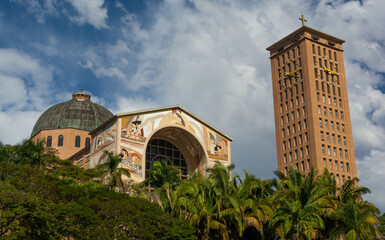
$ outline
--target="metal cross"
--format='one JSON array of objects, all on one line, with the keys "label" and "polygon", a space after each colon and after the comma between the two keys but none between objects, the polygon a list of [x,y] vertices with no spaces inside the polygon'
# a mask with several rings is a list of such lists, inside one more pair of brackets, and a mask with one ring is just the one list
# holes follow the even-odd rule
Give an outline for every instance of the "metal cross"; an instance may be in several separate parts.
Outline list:
[{"label": "metal cross", "polygon": [[298,19],[302,21],[302,26],[305,26],[305,22],[307,22],[307,19],[304,18],[304,15],[300,15],[302,16]]}]

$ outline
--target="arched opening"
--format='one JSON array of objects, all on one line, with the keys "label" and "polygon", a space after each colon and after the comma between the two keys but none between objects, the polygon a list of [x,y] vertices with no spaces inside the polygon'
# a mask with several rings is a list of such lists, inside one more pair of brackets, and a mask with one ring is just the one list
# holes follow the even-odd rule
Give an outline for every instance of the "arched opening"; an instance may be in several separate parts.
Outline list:
[{"label": "arched opening", "polygon": [[145,170],[145,177],[149,177],[148,171],[152,166],[154,162],[166,159],[170,165],[176,166],[181,170],[182,178],[186,177],[189,172],[201,171],[205,169],[206,159],[206,154],[200,142],[189,132],[183,129],[176,127],[167,127],[159,130],[152,135],[148,142],[146,147]]},{"label": "arched opening", "polygon": [[80,136],[76,136],[75,139],[75,147],[78,147],[79,149],[81,140]]},{"label": "arched opening", "polygon": [[52,147],[52,136],[48,136],[47,139],[47,145],[46,143],[47,147]]},{"label": "arched opening", "polygon": [[90,145],[90,138],[87,137],[85,140],[85,147],[89,147]]},{"label": "arched opening", "polygon": [[64,146],[63,145],[64,138],[63,135],[59,135],[58,138],[58,147]]}]

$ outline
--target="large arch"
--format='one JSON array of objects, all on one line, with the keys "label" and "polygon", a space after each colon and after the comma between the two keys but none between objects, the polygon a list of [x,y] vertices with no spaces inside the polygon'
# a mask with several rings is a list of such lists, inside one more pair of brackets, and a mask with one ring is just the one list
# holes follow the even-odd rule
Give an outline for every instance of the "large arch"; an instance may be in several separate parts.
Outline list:
[{"label": "large arch", "polygon": [[[157,155],[162,156],[162,154],[156,153],[150,154],[147,149],[159,144],[159,149],[163,148],[163,142],[169,142],[178,149],[183,156],[186,162],[187,166],[187,171],[190,172],[200,171],[200,172],[204,173],[207,167],[208,157],[203,144],[200,141],[194,134],[187,130],[181,127],[173,125],[168,126],[164,126],[160,128],[155,131],[147,138],[143,154],[143,164],[144,178],[146,178],[148,169],[150,168],[152,164],[154,159]],[[165,156],[171,163],[174,159]],[[165,149],[171,149],[169,144]]]}]

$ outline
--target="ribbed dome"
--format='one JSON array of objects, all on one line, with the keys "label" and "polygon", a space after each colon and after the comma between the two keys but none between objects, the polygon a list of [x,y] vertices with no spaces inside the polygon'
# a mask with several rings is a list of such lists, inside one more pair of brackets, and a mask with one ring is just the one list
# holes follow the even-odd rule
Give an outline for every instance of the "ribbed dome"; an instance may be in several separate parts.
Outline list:
[{"label": "ribbed dome", "polygon": [[90,95],[86,93],[82,92],[73,94],[73,99],[67,102],[57,104],[51,107],[42,114],[37,121],[35,125],[31,134],[31,138],[36,135],[39,131],[44,130],[71,128],[83,130],[90,131],[94,129],[104,122],[111,118],[113,115],[109,110],[101,106],[90,101]]}]

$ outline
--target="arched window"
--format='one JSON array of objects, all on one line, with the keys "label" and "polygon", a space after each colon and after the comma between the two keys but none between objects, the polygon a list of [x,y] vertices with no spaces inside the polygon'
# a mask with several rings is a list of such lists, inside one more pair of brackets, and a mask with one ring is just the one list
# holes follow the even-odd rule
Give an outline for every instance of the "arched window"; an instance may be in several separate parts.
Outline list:
[{"label": "arched window", "polygon": [[64,138],[63,135],[59,135],[58,140],[58,147],[59,147],[63,146],[63,142]]},{"label": "arched window", "polygon": [[76,136],[75,139],[75,147],[80,147],[80,140],[81,142],[80,136]]},{"label": "arched window", "polygon": [[187,166],[186,161],[182,153],[176,146],[169,142],[165,140],[159,139],[153,139],[147,144],[146,155],[146,170],[145,174],[147,179],[149,176],[148,170],[150,169],[155,161],[160,161],[164,159],[167,160],[170,165],[174,165],[180,169],[183,178],[187,177]]},{"label": "arched window", "polygon": [[47,139],[47,145],[46,143],[47,147],[52,147],[52,136],[48,136]]},{"label": "arched window", "polygon": [[85,143],[85,147],[91,146],[90,145],[90,138],[86,138]]}]

